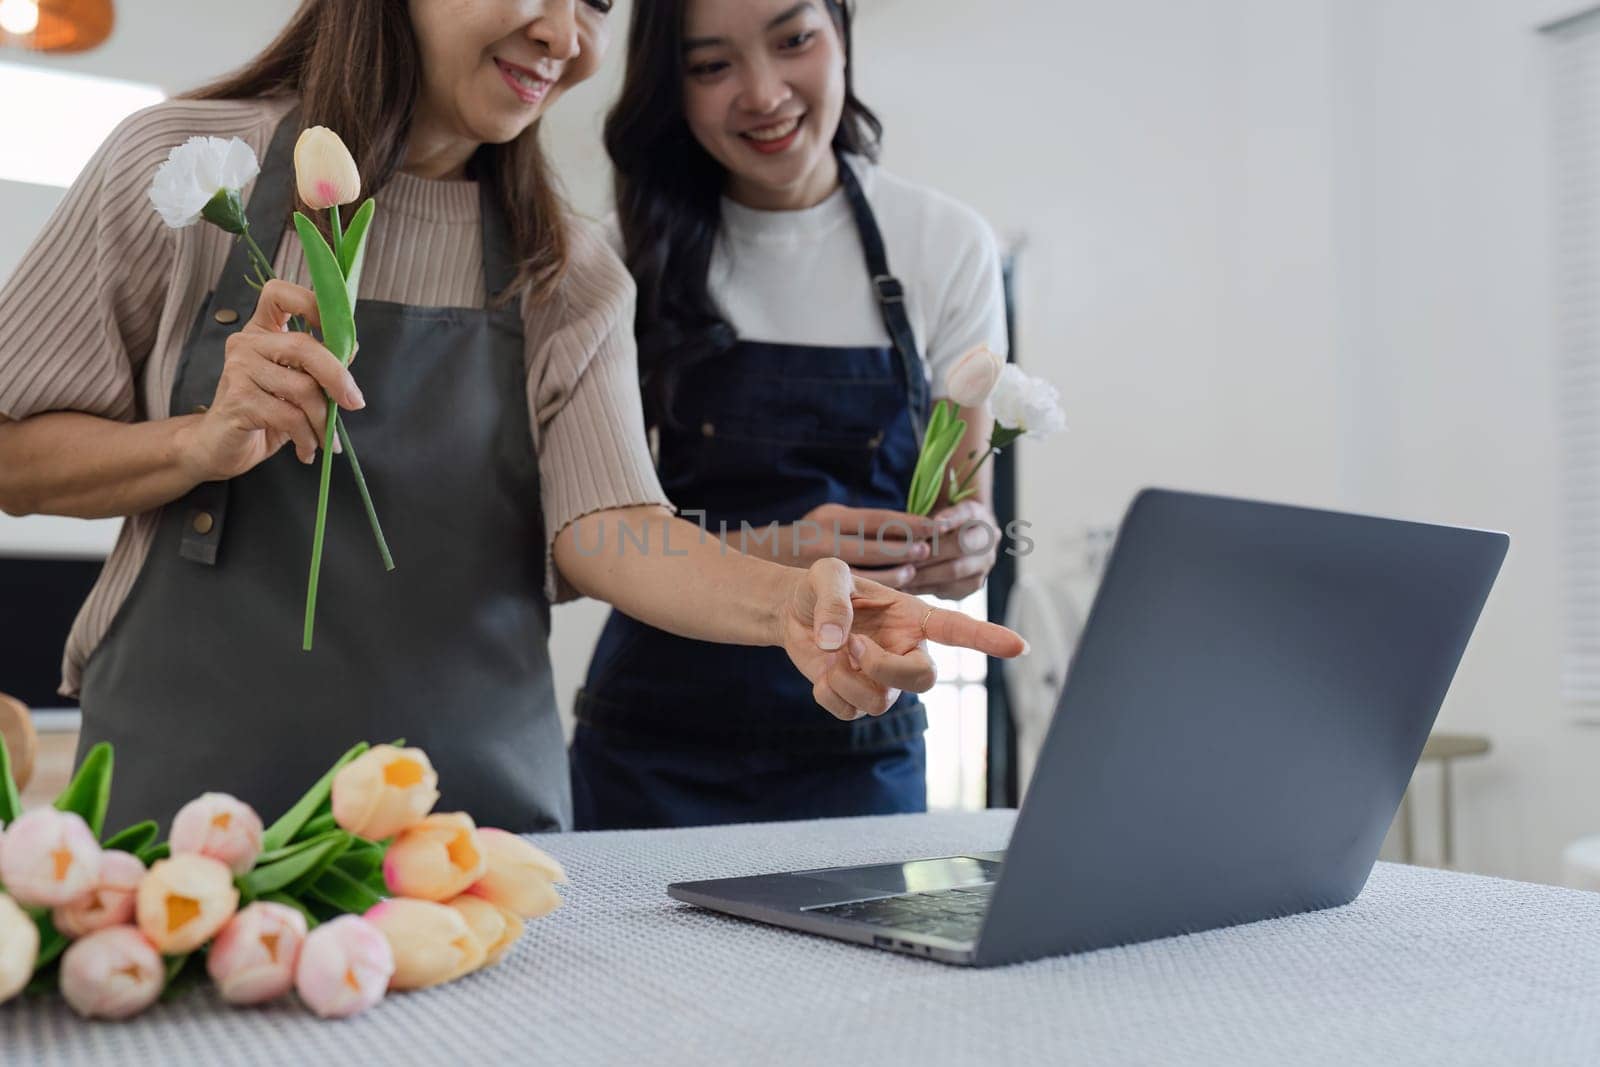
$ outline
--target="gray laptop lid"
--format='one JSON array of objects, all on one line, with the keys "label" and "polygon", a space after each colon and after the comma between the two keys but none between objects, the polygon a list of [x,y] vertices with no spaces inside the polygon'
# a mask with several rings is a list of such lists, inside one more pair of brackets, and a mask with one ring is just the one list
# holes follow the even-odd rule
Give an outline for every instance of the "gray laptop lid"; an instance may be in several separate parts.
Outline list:
[{"label": "gray laptop lid", "polygon": [[978,945],[977,963],[994,964],[1113,945],[1342,904],[1356,897],[1367,878],[1508,547],[1504,534],[1153,490],[1140,494],[1128,511],[1045,742]]}]

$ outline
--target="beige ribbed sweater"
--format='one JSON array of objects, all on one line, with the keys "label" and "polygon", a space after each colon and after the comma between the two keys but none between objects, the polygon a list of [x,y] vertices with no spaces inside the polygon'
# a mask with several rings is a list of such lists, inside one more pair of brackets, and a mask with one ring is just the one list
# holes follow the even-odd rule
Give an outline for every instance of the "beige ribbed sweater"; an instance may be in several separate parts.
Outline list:
[{"label": "beige ribbed sweater", "polygon": [[[79,177],[0,293],[0,415],[17,421],[42,412],[72,410],[124,421],[166,419],[177,365],[191,325],[225,266],[232,238],[206,223],[175,231],[165,226],[146,196],[153,173],[171,149],[192,136],[240,137],[263,159],[277,122],[293,104],[292,99],[252,101],[168,101],[135,114],[118,126]],[[667,502],[653,468],[643,427],[632,332],[634,287],[626,270],[591,224],[572,219],[571,268],[554,299],[523,302],[530,423],[541,475],[545,526],[550,539],[582,515],[608,508]],[[400,172],[379,194],[358,297],[424,306],[482,307],[486,304],[477,186],[466,181],[427,181]],[[161,515],[159,510],[128,517],[103,572],[76,619],[64,654],[62,694],[76,695],[84,664],[103,638],[146,558]],[[279,277],[309,286],[298,241],[289,227],[272,258]],[[547,593],[555,600],[572,595],[547,556]]]}]

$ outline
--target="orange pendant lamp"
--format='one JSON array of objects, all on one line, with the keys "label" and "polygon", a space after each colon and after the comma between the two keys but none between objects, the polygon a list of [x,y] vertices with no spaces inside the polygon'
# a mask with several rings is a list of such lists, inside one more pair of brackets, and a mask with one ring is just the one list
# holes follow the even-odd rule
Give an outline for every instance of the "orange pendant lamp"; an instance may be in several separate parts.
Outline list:
[{"label": "orange pendant lamp", "polygon": [[109,37],[114,25],[113,0],[0,0],[0,43],[42,52],[67,53],[87,51],[101,44]]}]

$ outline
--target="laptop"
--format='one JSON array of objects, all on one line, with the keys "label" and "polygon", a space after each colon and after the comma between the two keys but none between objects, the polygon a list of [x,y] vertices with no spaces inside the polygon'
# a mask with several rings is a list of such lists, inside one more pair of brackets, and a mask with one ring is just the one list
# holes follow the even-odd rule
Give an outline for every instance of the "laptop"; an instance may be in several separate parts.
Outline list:
[{"label": "laptop", "polygon": [[1370,873],[1507,550],[1509,539],[1500,533],[1149,489],[1127,511],[1006,851],[673,884],[667,892],[679,901],[761,922],[957,965],[992,966],[1137,942],[1343,905],[1358,896]]}]

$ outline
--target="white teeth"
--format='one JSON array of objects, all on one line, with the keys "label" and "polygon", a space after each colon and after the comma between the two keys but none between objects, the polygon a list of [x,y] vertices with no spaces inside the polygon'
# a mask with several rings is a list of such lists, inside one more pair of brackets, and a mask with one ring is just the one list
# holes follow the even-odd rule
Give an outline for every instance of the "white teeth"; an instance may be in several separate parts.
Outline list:
[{"label": "white teeth", "polygon": [[746,136],[759,142],[771,142],[783,139],[793,132],[799,126],[800,118],[796,118],[777,125],[747,132]]},{"label": "white teeth", "polygon": [[543,85],[542,81],[534,78],[519,69],[503,65],[502,69],[508,72],[518,84],[531,89],[536,89]]}]

